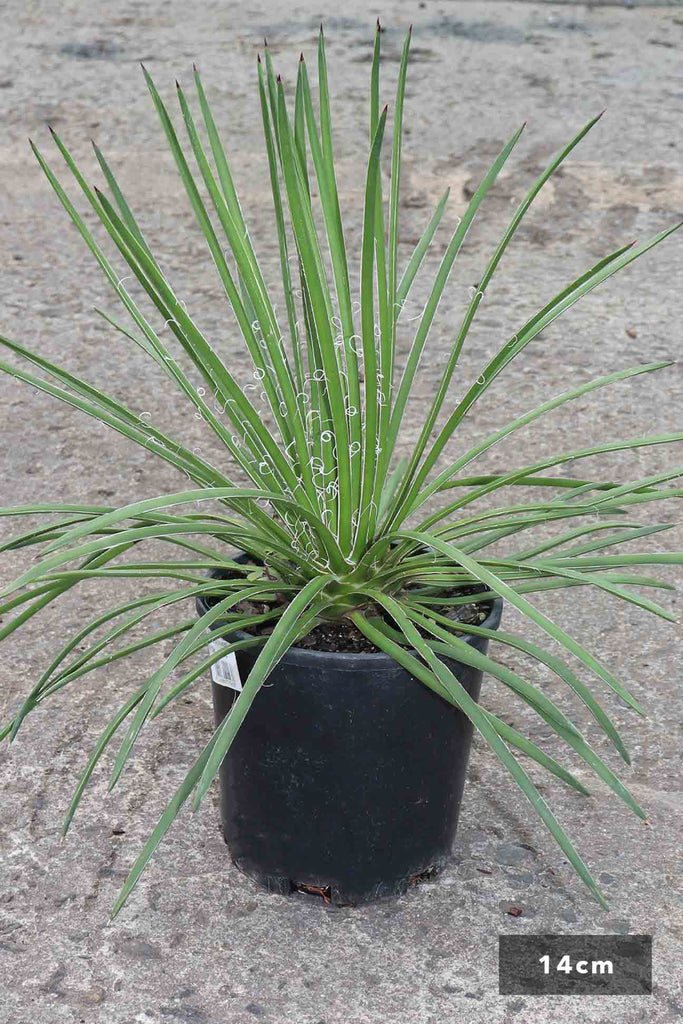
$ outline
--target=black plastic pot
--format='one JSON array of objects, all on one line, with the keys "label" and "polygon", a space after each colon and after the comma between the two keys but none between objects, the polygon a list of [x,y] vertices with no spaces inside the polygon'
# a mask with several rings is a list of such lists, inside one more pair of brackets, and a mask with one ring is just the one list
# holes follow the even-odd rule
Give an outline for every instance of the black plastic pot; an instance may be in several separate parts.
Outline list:
[{"label": "black plastic pot", "polygon": [[[348,654],[290,648],[257,695],[220,769],[220,798],[223,833],[234,863],[246,874],[275,892],[309,891],[339,904],[355,904],[404,892],[411,883],[444,867],[456,833],[473,728],[468,718],[382,653]],[[449,666],[473,698],[478,699],[483,675],[471,667],[448,661]],[[237,692],[212,681],[215,720],[218,725],[230,709]],[[240,676],[245,680],[259,652],[249,649],[236,653]],[[495,630],[501,620],[502,600],[493,601],[484,626]],[[468,642],[484,653],[489,642],[483,637],[468,637]],[[209,607],[201,598],[197,606],[201,614]]]}]

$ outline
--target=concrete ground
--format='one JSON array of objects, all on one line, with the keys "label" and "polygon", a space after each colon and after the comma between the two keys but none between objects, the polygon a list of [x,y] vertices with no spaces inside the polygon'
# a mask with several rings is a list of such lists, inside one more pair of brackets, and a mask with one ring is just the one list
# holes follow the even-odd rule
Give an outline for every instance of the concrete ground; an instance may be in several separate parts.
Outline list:
[{"label": "concrete ground", "polygon": [[[542,606],[613,668],[648,709],[644,720],[605,698],[634,755],[627,781],[650,815],[647,828],[597,784],[589,801],[544,780],[544,791],[610,898],[608,913],[598,908],[483,743],[475,743],[463,817],[451,863],[442,876],[399,899],[358,909],[329,907],[309,897],[286,898],[262,892],[232,868],[219,832],[215,792],[199,814],[183,813],[116,923],[107,925],[108,911],[138,850],[211,728],[209,690],[203,682],[147,732],[121,784],[105,801],[107,771],[99,772],[66,841],[58,828],[80,769],[104,723],[155,662],[151,653],[82,680],[28,720],[17,743],[0,751],[3,784],[0,808],[0,1020],[5,1024],[351,1024],[467,1022],[672,1022],[683,1017],[681,738],[680,629],[600,595],[571,592],[547,597]],[[461,312],[515,201],[553,153],[591,116],[606,107],[607,114],[539,200],[491,287],[452,389],[459,396],[501,341],[566,281],[609,250],[683,219],[683,11],[678,7],[386,0],[379,12],[353,0],[341,8],[309,0],[142,4],[7,0],[3,8],[0,77],[0,202],[2,331],[80,373],[212,454],[199,422],[161,383],[139,351],[128,348],[91,311],[96,304],[116,314],[116,304],[30,155],[26,135],[51,154],[47,124],[54,126],[93,173],[88,138],[95,136],[117,170],[178,289],[238,375],[247,370],[144,88],[137,62],[142,58],[170,101],[176,75],[186,83],[197,60],[226,135],[253,236],[273,274],[276,258],[255,91],[255,55],[265,33],[290,88],[302,47],[313,64],[315,26],[326,18],[341,186],[351,245],[358,245],[370,46],[377,12],[386,24],[385,98],[391,101],[400,36],[412,21],[415,47],[408,94],[403,233],[405,255],[446,184],[453,187],[448,229],[488,162],[521,121],[529,124],[467,243],[442,305],[424,365],[405,441],[414,437],[425,398],[432,393]],[[512,366],[464,426],[464,443],[575,382],[643,361],[678,356],[681,345],[683,238],[675,236],[561,319]],[[184,483],[168,466],[54,401],[2,377],[2,505],[45,500],[116,504],[177,489]],[[655,994],[651,997],[498,997],[498,934],[556,932],[653,933]],[[621,437],[681,429],[681,363],[662,373],[606,391],[536,425],[489,459],[485,467],[519,465],[550,452]],[[0,647],[2,720],[34,683],[58,642],[107,601],[96,585],[78,590]],[[592,472],[636,476],[678,464],[677,448],[606,458]],[[483,700],[537,740],[545,733],[489,679]],[[557,696],[561,687],[519,657],[503,650],[500,657]],[[7,582],[27,564],[21,552],[2,556],[0,575]],[[564,702],[598,748],[617,766],[580,708]],[[677,509],[661,507],[649,519],[676,522]],[[666,545],[683,547],[679,528],[666,535]],[[507,627],[520,625],[508,608]]]}]

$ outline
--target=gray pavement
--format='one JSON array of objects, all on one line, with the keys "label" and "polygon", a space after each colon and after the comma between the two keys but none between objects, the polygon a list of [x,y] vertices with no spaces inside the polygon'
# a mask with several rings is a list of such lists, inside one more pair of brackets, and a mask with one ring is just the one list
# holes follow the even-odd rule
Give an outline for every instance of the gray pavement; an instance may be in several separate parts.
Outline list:
[{"label": "gray pavement", "polygon": [[[219,832],[215,792],[199,814],[183,813],[116,923],[108,926],[107,913],[138,850],[211,728],[209,689],[203,682],[148,730],[119,788],[105,799],[107,770],[99,772],[66,841],[58,832],[76,778],[106,719],[155,662],[147,653],[85,680],[28,721],[16,744],[0,749],[0,1021],[4,1024],[394,1024],[592,1021],[665,1024],[683,1018],[682,846],[680,629],[600,595],[549,595],[543,608],[610,665],[648,709],[644,720],[605,698],[634,755],[627,781],[650,815],[645,827],[598,784],[589,801],[542,779],[546,795],[605,889],[611,910],[599,910],[483,743],[475,743],[462,820],[451,864],[442,876],[395,900],[355,909],[266,894],[232,868]],[[116,314],[116,304],[29,153],[27,134],[50,153],[49,122],[93,172],[88,138],[96,137],[116,168],[178,289],[238,375],[247,369],[141,80],[141,58],[171,101],[175,76],[187,82],[197,60],[226,135],[250,224],[267,270],[277,272],[258,116],[254,61],[264,33],[290,88],[301,48],[313,59],[315,25],[326,18],[342,197],[352,245],[358,245],[370,46],[376,11],[355,0],[343,5],[268,2],[62,3],[6,1],[0,45],[0,260],[1,330],[106,388],[215,456],[200,425],[137,351],[125,347],[91,311],[96,304]],[[423,367],[405,444],[414,439],[424,399],[432,393],[464,304],[516,201],[547,160],[590,117],[606,106],[607,114],[538,202],[491,288],[453,388],[456,397],[479,373],[489,353],[560,286],[604,253],[683,218],[683,15],[670,7],[384,0],[386,100],[391,100],[400,36],[412,21],[415,51],[408,92],[403,235],[405,255],[446,184],[452,187],[449,228],[484,167],[519,123],[528,121],[525,134],[463,251],[442,306]],[[676,236],[556,323],[511,367],[463,428],[465,444],[574,382],[647,360],[680,355],[683,245]],[[183,486],[170,467],[46,397],[1,377],[2,504],[51,500],[118,504]],[[651,997],[498,997],[497,940],[499,932],[651,932],[655,938],[655,995]],[[683,382],[680,363],[663,374],[625,384],[551,416],[490,456],[488,469],[603,440],[680,429]],[[97,587],[83,587],[0,647],[0,707],[10,714],[48,662],[55,645],[105,602]],[[637,475],[678,464],[678,449],[604,458],[600,472]],[[489,679],[483,700],[538,740],[546,734]],[[558,697],[561,685],[507,651],[502,659]],[[12,579],[26,563],[20,552],[0,561],[1,581]],[[612,758],[583,712],[565,700],[600,752]],[[677,522],[679,510],[661,507],[650,519]],[[667,544],[683,547],[680,527],[667,535]],[[664,592],[663,603],[676,610],[677,597]],[[520,625],[508,608],[505,623]]]}]

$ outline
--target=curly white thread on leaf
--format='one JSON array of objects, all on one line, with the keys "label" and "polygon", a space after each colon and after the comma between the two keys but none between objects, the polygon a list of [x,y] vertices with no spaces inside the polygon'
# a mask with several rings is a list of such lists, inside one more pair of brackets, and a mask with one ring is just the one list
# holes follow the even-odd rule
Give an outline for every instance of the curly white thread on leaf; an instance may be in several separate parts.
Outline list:
[{"label": "curly white thread on leaf", "polygon": [[315,487],[315,477],[318,476],[324,477],[332,475],[336,473],[336,469],[337,468],[333,467],[326,471],[323,469],[318,469],[313,471],[313,477]]}]

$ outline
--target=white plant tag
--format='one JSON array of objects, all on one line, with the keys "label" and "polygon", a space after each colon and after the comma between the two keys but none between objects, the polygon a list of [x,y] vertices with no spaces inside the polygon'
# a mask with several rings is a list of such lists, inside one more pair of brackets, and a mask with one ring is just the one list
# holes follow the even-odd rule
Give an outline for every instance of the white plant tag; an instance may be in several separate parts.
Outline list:
[{"label": "white plant tag", "polygon": [[[242,691],[242,686],[235,652],[231,652],[211,665],[211,672],[212,678],[215,683],[238,691]],[[209,648],[209,652],[212,654],[218,653],[223,647],[228,646],[227,642],[221,639],[210,641]]]}]

